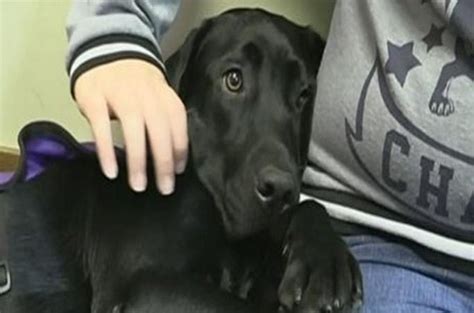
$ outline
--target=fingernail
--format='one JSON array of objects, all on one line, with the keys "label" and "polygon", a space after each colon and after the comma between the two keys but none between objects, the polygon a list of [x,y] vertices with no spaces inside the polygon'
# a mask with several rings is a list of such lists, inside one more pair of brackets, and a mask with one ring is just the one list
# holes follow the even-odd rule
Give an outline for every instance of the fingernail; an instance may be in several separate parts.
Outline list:
[{"label": "fingernail", "polygon": [[118,174],[118,169],[116,164],[112,162],[113,163],[109,163],[105,164],[104,169],[104,173],[107,178],[111,179],[111,180],[116,178]]},{"label": "fingernail", "polygon": [[182,160],[184,161],[181,161],[177,162],[176,166],[175,171],[177,174],[182,174],[184,171],[186,167],[186,161]]},{"label": "fingernail", "polygon": [[144,174],[142,173],[137,173],[132,176],[132,180],[131,184],[134,191],[139,192],[143,192],[146,188],[146,178]]},{"label": "fingernail", "polygon": [[170,176],[165,176],[159,179],[159,186],[160,192],[164,195],[168,195],[174,192],[174,179]]}]

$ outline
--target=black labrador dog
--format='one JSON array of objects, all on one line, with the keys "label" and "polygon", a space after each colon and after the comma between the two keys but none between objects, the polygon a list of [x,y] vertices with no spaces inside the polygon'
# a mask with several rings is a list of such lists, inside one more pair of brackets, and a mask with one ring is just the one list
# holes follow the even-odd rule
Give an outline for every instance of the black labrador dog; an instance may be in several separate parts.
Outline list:
[{"label": "black labrador dog", "polygon": [[[119,159],[121,174],[112,182],[103,177],[94,153],[85,153],[73,160],[58,162],[32,181],[15,184],[0,196],[0,204],[8,213],[9,260],[12,277],[12,290],[0,300],[0,311],[10,313],[25,312],[160,313],[201,312],[348,312],[362,300],[362,285],[358,265],[342,240],[331,228],[329,218],[323,207],[315,202],[298,203],[302,172],[305,166],[310,134],[317,73],[324,46],[322,39],[310,29],[298,26],[282,17],[257,9],[236,9],[206,21],[189,35],[182,47],[167,61],[168,79],[187,106],[191,154],[191,160],[184,174],[177,177],[175,194],[163,197],[152,187],[139,194],[132,192],[127,185],[124,158]],[[32,125],[34,131],[46,134],[64,132],[55,125]],[[151,167],[147,175],[154,176]],[[68,138],[71,145],[78,144]]]}]

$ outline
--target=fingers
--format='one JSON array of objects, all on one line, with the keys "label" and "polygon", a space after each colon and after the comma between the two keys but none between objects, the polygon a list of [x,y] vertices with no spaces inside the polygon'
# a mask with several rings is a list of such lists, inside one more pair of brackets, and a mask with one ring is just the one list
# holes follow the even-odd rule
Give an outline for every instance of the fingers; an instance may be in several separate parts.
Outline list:
[{"label": "fingers", "polygon": [[147,157],[146,134],[148,134],[149,141],[153,158],[157,185],[160,192],[166,195],[174,191],[175,173],[182,173],[186,166],[188,151],[188,143],[186,114],[184,106],[180,99],[167,83],[162,72],[152,65],[146,62],[138,60],[124,60],[114,62],[93,68],[80,76],[75,84],[74,91],[79,107],[90,123],[95,140],[102,170],[106,176],[112,179],[116,177],[118,172],[110,126],[110,115],[118,118],[122,126],[125,142],[129,185],[137,192],[143,191],[147,188],[146,163]]},{"label": "fingers", "polygon": [[176,174],[180,174],[184,172],[186,166],[188,154],[188,140],[187,121],[187,117],[184,105],[179,98],[175,95],[173,95],[175,99],[173,102],[174,104],[171,109],[170,116],[170,124],[172,137],[173,151],[173,155],[175,163],[174,169]]},{"label": "fingers", "polygon": [[171,194],[174,190],[174,163],[172,147],[172,138],[169,121],[166,116],[166,115],[159,111],[155,105],[147,105],[145,110],[146,114],[145,115],[146,125],[153,157],[155,174],[157,181],[157,185],[161,193],[165,195]]},{"label": "fingers", "polygon": [[95,101],[86,101],[84,105],[81,106],[81,110],[91,125],[92,132],[96,143],[96,147],[101,167],[104,175],[110,179],[116,178],[118,173],[118,169],[116,160],[111,131],[111,125],[106,101],[98,96]]},{"label": "fingers", "polygon": [[134,113],[128,112],[126,113],[118,113],[118,117],[121,123],[125,142],[129,183],[133,190],[137,192],[141,192],[145,190],[147,185],[146,166],[146,149],[145,126],[143,117],[141,115]]},{"label": "fingers", "polygon": [[[122,125],[124,135],[130,186],[137,192],[145,191],[147,185],[146,168],[146,133],[148,135],[154,166],[157,187],[164,196],[173,193],[175,184],[175,173],[183,173],[186,163],[188,141],[187,137],[186,114],[184,107],[178,97],[170,90],[166,90],[145,92],[145,95],[135,100],[137,106],[142,110],[138,112],[132,105],[112,104]],[[121,96],[122,101],[127,97]]]}]

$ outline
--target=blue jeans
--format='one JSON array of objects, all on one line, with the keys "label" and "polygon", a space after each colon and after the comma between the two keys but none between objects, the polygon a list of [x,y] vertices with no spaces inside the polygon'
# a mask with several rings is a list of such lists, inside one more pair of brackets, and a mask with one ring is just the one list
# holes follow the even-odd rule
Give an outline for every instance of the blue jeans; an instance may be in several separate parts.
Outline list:
[{"label": "blue jeans", "polygon": [[364,304],[360,313],[428,313],[441,312],[474,313],[474,277],[469,275],[435,266],[427,262],[417,255],[412,249],[398,242],[392,242],[372,235],[358,235],[344,238],[360,265],[363,276],[364,286]]}]

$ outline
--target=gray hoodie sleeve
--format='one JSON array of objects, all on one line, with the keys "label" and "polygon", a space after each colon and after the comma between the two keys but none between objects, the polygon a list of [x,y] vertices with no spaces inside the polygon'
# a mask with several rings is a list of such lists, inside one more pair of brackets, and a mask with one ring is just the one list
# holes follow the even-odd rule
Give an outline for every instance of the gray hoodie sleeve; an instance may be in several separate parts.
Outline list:
[{"label": "gray hoodie sleeve", "polygon": [[102,64],[124,58],[137,58],[150,62],[165,72],[164,66],[159,47],[159,42],[176,15],[180,4],[180,0],[74,0],[67,21],[67,33],[69,43],[66,64],[72,87],[79,76],[89,69]]}]

